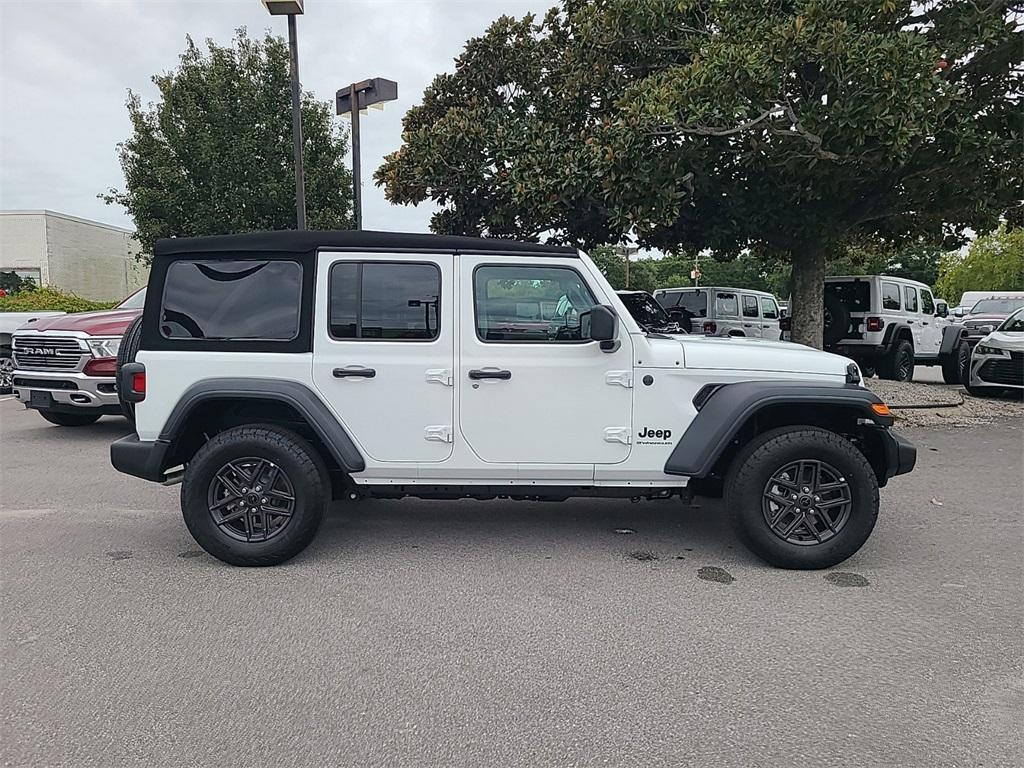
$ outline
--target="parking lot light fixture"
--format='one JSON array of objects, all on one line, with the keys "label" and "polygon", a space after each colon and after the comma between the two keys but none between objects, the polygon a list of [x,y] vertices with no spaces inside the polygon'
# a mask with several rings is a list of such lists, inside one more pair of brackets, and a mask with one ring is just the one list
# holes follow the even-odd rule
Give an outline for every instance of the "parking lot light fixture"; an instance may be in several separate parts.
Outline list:
[{"label": "parking lot light fixture", "polygon": [[367,113],[368,108],[383,110],[385,102],[397,99],[398,93],[398,86],[397,82],[381,78],[372,78],[345,87],[336,91],[336,114],[350,117],[352,122],[353,200],[355,229],[362,229],[361,192],[360,137],[359,115]]},{"label": "parking lot light fixture", "polygon": [[303,159],[302,154],[302,142],[301,96],[298,67],[297,32],[296,16],[304,13],[303,0],[262,0],[263,4],[271,15],[288,15],[289,57],[291,88],[291,103],[293,130],[293,147],[296,187],[296,228],[303,231],[306,227]]}]

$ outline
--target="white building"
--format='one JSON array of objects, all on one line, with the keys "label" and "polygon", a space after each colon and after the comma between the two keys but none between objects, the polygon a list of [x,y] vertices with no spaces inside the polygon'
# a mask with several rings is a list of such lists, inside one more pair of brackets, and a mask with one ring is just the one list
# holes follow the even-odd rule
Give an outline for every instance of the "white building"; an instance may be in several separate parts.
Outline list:
[{"label": "white building", "polygon": [[145,284],[150,269],[135,258],[140,248],[133,231],[48,210],[0,211],[0,271],[13,271],[20,276],[33,278],[38,285],[55,287],[89,299],[108,301],[122,299]]}]

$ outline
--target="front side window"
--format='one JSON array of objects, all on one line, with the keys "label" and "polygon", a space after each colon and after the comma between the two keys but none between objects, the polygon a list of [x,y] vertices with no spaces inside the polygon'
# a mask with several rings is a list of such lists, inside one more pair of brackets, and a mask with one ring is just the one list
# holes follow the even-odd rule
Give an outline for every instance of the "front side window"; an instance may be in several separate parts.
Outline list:
[{"label": "front side window", "polygon": [[160,320],[161,336],[170,339],[245,340],[290,341],[298,337],[302,289],[302,267],[294,260],[220,260],[176,261],[168,268],[165,280]]},{"label": "front side window", "polygon": [[921,311],[926,314],[933,315],[935,312],[935,306],[933,298],[930,292],[922,289],[920,292],[921,302]]},{"label": "front side window", "polygon": [[918,312],[918,300],[916,287],[908,286],[904,287],[905,294],[906,312]]},{"label": "front side window", "polygon": [[738,299],[735,293],[718,292],[716,295],[716,315],[720,317],[725,316],[729,316],[734,317],[738,315]]},{"label": "front side window", "polygon": [[882,282],[882,309],[899,310],[901,306],[899,287],[896,283]]},{"label": "front side window", "polygon": [[742,297],[743,305],[743,316],[749,318],[757,318],[759,315],[757,298],[753,296],[745,295]]},{"label": "front side window", "polygon": [[329,282],[329,332],[333,338],[341,340],[357,339],[368,340],[432,340],[438,337],[440,318],[440,271],[434,264],[395,262],[340,262],[332,265]]},{"label": "front side window", "polygon": [[774,299],[769,297],[761,297],[760,300],[762,316],[765,319],[778,319],[779,315],[777,305]]},{"label": "front side window", "polygon": [[585,316],[597,302],[578,272],[568,267],[498,266],[481,266],[474,272],[475,319],[478,338],[485,341],[540,342],[578,342],[587,340]]}]

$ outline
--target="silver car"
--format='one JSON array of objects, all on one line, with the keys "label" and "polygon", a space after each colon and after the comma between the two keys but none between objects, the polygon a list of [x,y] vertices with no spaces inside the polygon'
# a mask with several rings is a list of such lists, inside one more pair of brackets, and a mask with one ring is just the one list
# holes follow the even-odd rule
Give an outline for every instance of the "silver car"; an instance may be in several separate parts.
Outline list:
[{"label": "silver car", "polygon": [[1017,310],[1003,321],[999,326],[980,339],[973,349],[969,371],[968,391],[972,394],[986,394],[995,390],[1012,389],[1020,391],[1024,390],[1024,307]]},{"label": "silver car", "polygon": [[670,288],[656,290],[653,295],[673,320],[677,322],[689,333],[719,336],[741,336],[778,340],[783,337],[779,322],[781,314],[777,298],[770,293],[755,290],[726,287],[701,287],[691,288]]}]

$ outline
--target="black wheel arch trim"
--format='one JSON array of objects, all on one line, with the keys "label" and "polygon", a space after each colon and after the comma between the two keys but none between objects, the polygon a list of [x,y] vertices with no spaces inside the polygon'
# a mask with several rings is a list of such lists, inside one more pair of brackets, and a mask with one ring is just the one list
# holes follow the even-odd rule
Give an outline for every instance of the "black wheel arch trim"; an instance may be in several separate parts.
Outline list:
[{"label": "black wheel arch trim", "polygon": [[966,338],[966,330],[965,326],[949,325],[944,327],[939,353],[939,358],[953,354],[960,341]]},{"label": "black wheel arch trim", "polygon": [[339,421],[317,394],[306,385],[294,381],[260,378],[217,378],[197,381],[185,391],[167,419],[157,440],[172,445],[182,431],[192,410],[206,401],[217,399],[265,400],[282,402],[292,407],[302,416],[328,449],[341,468],[350,474],[365,470],[365,461],[356,445]]},{"label": "black wheel arch trim", "polygon": [[856,410],[860,416],[881,427],[890,427],[893,422],[893,418],[876,414],[870,406],[883,402],[874,393],[860,386],[841,384],[822,384],[811,382],[748,381],[717,385],[709,393],[705,387],[697,395],[701,402],[698,412],[673,449],[664,467],[665,474],[702,478],[706,477],[741,427],[760,410],[771,406],[788,404],[802,408],[815,405],[848,407]]}]

